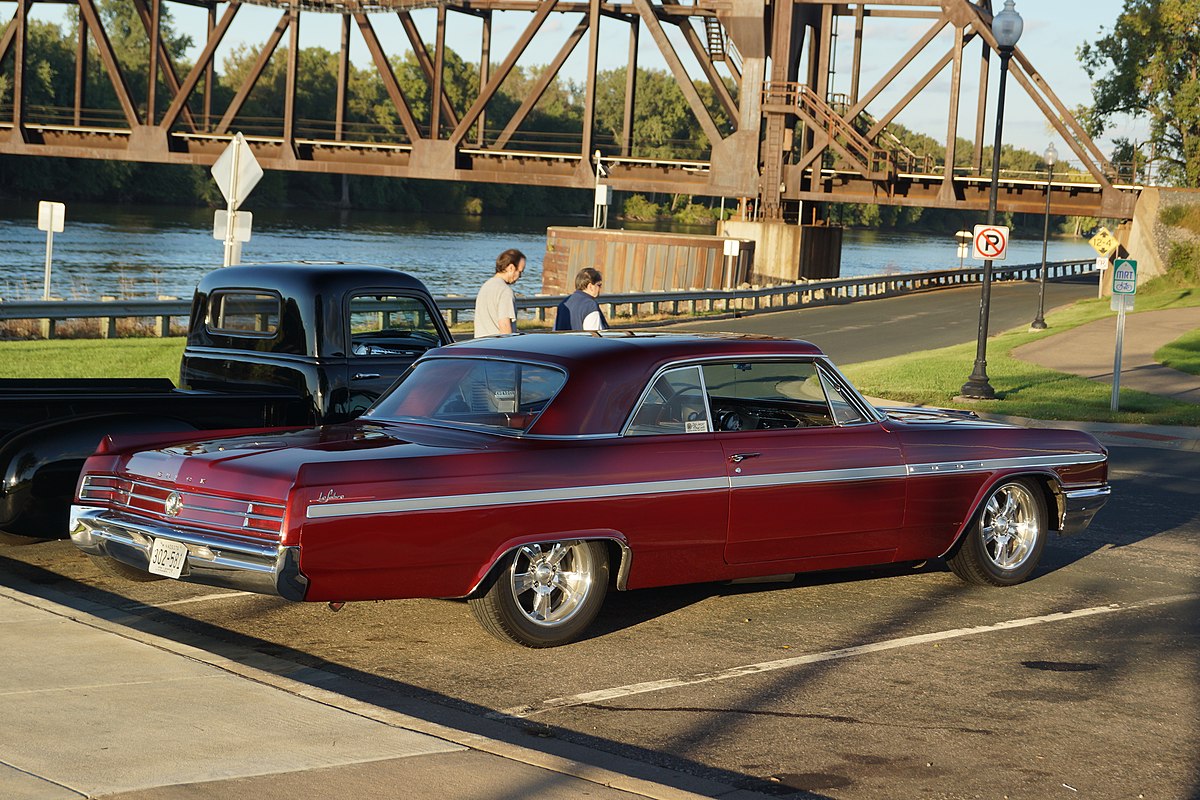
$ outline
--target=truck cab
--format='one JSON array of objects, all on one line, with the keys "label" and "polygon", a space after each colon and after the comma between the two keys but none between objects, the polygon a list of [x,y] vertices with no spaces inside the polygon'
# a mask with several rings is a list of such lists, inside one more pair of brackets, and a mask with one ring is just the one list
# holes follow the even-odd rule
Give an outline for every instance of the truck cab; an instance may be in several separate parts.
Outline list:
[{"label": "truck cab", "polygon": [[186,347],[181,361],[180,389],[209,392],[280,392],[308,398],[310,421],[317,424],[351,419],[364,411],[425,351],[453,340],[425,285],[409,275],[381,267],[308,264],[235,266],[211,272],[201,280],[194,295]]}]

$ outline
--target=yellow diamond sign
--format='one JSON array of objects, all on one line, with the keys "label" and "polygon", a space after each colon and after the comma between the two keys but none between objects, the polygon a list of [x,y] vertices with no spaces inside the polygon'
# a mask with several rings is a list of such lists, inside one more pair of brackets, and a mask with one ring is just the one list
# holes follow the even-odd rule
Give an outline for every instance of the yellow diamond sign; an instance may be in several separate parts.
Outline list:
[{"label": "yellow diamond sign", "polygon": [[1106,258],[1116,251],[1120,245],[1117,239],[1105,227],[1100,227],[1097,232],[1088,242],[1096,252],[1102,257]]}]

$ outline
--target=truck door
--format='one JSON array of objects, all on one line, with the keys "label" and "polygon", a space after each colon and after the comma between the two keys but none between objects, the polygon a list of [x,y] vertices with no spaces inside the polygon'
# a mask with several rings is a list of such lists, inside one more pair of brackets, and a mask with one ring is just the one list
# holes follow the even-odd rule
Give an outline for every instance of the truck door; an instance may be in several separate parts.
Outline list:
[{"label": "truck door", "polygon": [[377,293],[368,290],[350,297],[347,374],[348,399],[347,410],[351,417],[358,416],[386,391],[411,364],[428,350],[449,343],[450,339],[436,309],[424,297]]}]

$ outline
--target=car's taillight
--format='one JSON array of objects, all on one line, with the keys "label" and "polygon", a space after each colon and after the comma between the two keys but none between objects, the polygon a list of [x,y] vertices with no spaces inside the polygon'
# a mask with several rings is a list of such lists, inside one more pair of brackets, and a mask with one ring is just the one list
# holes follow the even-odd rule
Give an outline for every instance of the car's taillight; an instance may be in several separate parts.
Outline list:
[{"label": "car's taillight", "polygon": [[88,502],[115,502],[119,494],[123,492],[121,479],[114,476],[96,475],[85,475],[82,481],[80,489],[80,500]]}]

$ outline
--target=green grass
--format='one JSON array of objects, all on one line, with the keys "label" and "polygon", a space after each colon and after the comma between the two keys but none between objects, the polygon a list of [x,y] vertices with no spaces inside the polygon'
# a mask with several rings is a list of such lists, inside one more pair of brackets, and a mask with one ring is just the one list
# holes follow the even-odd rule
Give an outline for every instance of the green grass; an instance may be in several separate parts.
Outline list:
[{"label": "green grass", "polygon": [[[1049,370],[1011,357],[1011,351],[1018,346],[1091,321],[1112,316],[1106,299],[1080,302],[1047,316],[1048,330],[1036,333],[1017,328],[989,339],[987,355],[988,377],[999,398],[994,401],[954,401],[973,366],[976,344],[971,343],[897,357],[843,366],[843,370],[862,392],[873,397],[932,406],[968,408],[982,412],[1040,419],[1118,422],[1200,426],[1200,407],[1122,388],[1118,413],[1109,411],[1111,392],[1109,385]],[[1200,305],[1200,289],[1161,289],[1137,295],[1138,312],[1163,308]]]},{"label": "green grass", "polygon": [[0,378],[76,378],[99,377],[130,378],[142,377],[178,379],[180,361],[185,341],[182,337],[167,338],[87,339],[65,339],[0,342]]},{"label": "green grass", "polygon": [[1200,329],[1189,333],[1157,350],[1154,356],[1155,360],[1171,368],[1185,372],[1200,375]]}]

